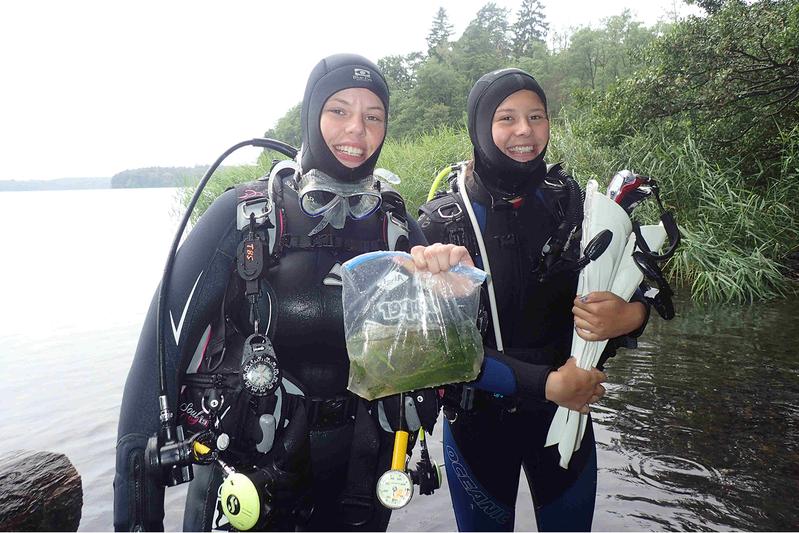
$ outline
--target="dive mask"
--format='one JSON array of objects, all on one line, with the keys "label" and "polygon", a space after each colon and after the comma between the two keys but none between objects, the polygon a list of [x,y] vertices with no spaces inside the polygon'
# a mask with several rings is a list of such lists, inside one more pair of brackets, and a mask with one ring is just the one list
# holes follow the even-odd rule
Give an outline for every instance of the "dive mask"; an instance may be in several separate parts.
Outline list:
[{"label": "dive mask", "polygon": [[311,217],[323,217],[320,223],[307,235],[312,236],[323,230],[328,224],[337,229],[342,229],[346,222],[347,217],[356,220],[365,219],[377,211],[382,203],[379,182],[371,175],[354,182],[347,182],[335,179],[316,169],[312,169],[301,177],[298,184],[300,207],[305,214]]}]

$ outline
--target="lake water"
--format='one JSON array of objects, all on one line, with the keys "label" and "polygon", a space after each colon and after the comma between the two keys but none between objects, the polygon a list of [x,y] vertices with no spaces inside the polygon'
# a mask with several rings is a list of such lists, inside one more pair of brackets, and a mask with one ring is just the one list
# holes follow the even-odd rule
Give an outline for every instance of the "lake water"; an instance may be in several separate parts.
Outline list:
[{"label": "lake water", "polygon": [[[594,529],[599,531],[688,530],[799,530],[799,512],[794,499],[799,491],[799,359],[793,337],[799,318],[796,300],[742,307],[699,308],[681,301],[676,319],[667,323],[654,316],[638,350],[624,351],[608,364],[609,381],[607,397],[594,409],[598,447],[599,483]],[[66,454],[82,475],[84,502],[80,531],[112,530],[112,488],[116,429],[123,386],[147,307],[158,282],[178,220],[174,213],[178,208],[175,189],[0,192],[0,391],[0,428],[5,449],[50,450]],[[445,484],[434,496],[417,496],[407,508],[395,513],[388,529],[439,531],[456,529]],[[180,530],[185,487],[167,490],[165,529]],[[515,529],[536,529],[526,484],[521,482]],[[440,423],[430,441],[433,459],[443,463]]]}]

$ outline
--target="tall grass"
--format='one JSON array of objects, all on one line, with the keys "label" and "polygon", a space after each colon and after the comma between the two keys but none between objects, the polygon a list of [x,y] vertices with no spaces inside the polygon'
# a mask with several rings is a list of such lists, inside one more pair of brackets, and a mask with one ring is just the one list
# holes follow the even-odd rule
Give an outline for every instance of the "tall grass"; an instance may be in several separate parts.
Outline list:
[{"label": "tall grass", "polygon": [[[620,147],[610,148],[593,143],[590,136],[581,133],[579,121],[565,119],[553,132],[553,152],[563,157],[576,175],[595,177],[605,184],[615,171],[625,168],[653,177],[660,183],[663,201],[675,212],[683,238],[679,251],[668,265],[669,274],[677,282],[691,286],[692,297],[697,300],[742,302],[770,299],[796,292],[797,286],[788,276],[787,257],[799,247],[799,140],[783,159],[783,174],[780,180],[769,182],[759,175],[745,174],[733,165],[726,169],[709,163],[688,133],[680,142],[673,142],[674,136],[656,128],[628,137]],[[656,212],[651,207],[637,215],[649,222],[656,221]]]},{"label": "tall grass", "polygon": [[431,133],[424,134],[405,140],[386,140],[377,166],[389,169],[400,177],[402,181],[398,188],[405,199],[408,212],[415,216],[419,207],[425,200],[434,178],[446,165],[472,158],[472,147],[467,133],[462,129],[444,126]]},{"label": "tall grass", "polygon": [[[192,214],[191,222],[195,223],[216,198],[229,188],[241,183],[253,181],[268,174],[271,164],[269,156],[276,155],[283,159],[282,155],[267,151],[259,157],[258,162],[254,165],[227,166],[217,169],[203,190]],[[188,205],[196,190],[196,185],[180,190],[179,197],[183,207]]]},{"label": "tall grass", "polygon": [[[723,168],[709,164],[688,134],[679,142],[666,140],[673,137],[655,129],[630,137],[619,147],[611,148],[595,142],[580,127],[579,121],[566,118],[554,123],[547,159],[551,162],[563,161],[567,169],[583,184],[590,178],[595,178],[605,187],[615,172],[625,168],[653,177],[660,183],[663,201],[675,212],[683,237],[681,248],[668,264],[667,271],[673,281],[690,287],[693,299],[718,302],[743,302],[776,298],[797,292],[797,284],[788,277],[787,256],[799,248],[799,139],[783,159],[783,178],[767,186],[757,185],[767,182],[756,175],[746,175],[733,167]],[[465,130],[445,127],[409,140],[387,140],[377,165],[391,170],[403,180],[398,188],[406,200],[409,214],[415,215],[418,207],[424,201],[434,176],[446,165],[471,157],[472,148]],[[227,167],[219,171],[207,188],[197,209],[198,215],[226,188],[236,183],[255,179],[267,173],[270,164],[261,163],[255,166]],[[653,201],[635,214],[643,222],[655,222],[658,216]],[[183,198],[186,204],[194,191],[186,190]],[[785,135],[799,136],[799,127]]]}]

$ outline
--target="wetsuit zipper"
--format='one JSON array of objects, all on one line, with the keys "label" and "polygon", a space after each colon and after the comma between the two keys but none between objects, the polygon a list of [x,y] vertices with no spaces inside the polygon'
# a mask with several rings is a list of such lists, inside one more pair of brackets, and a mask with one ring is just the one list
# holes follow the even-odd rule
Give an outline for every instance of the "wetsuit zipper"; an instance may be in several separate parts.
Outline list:
[{"label": "wetsuit zipper", "polygon": [[131,456],[132,468],[131,488],[133,495],[131,499],[131,531],[144,531],[144,493],[143,470],[143,454],[136,452]]}]

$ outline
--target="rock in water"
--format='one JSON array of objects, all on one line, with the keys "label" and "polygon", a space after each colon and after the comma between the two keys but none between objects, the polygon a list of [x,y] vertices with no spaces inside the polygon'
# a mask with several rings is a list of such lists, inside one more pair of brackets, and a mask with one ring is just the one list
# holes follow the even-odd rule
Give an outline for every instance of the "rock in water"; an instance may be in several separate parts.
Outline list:
[{"label": "rock in water", "polygon": [[14,451],[0,456],[0,531],[77,531],[81,517],[82,497],[82,485],[80,475],[65,455],[51,452]]}]

